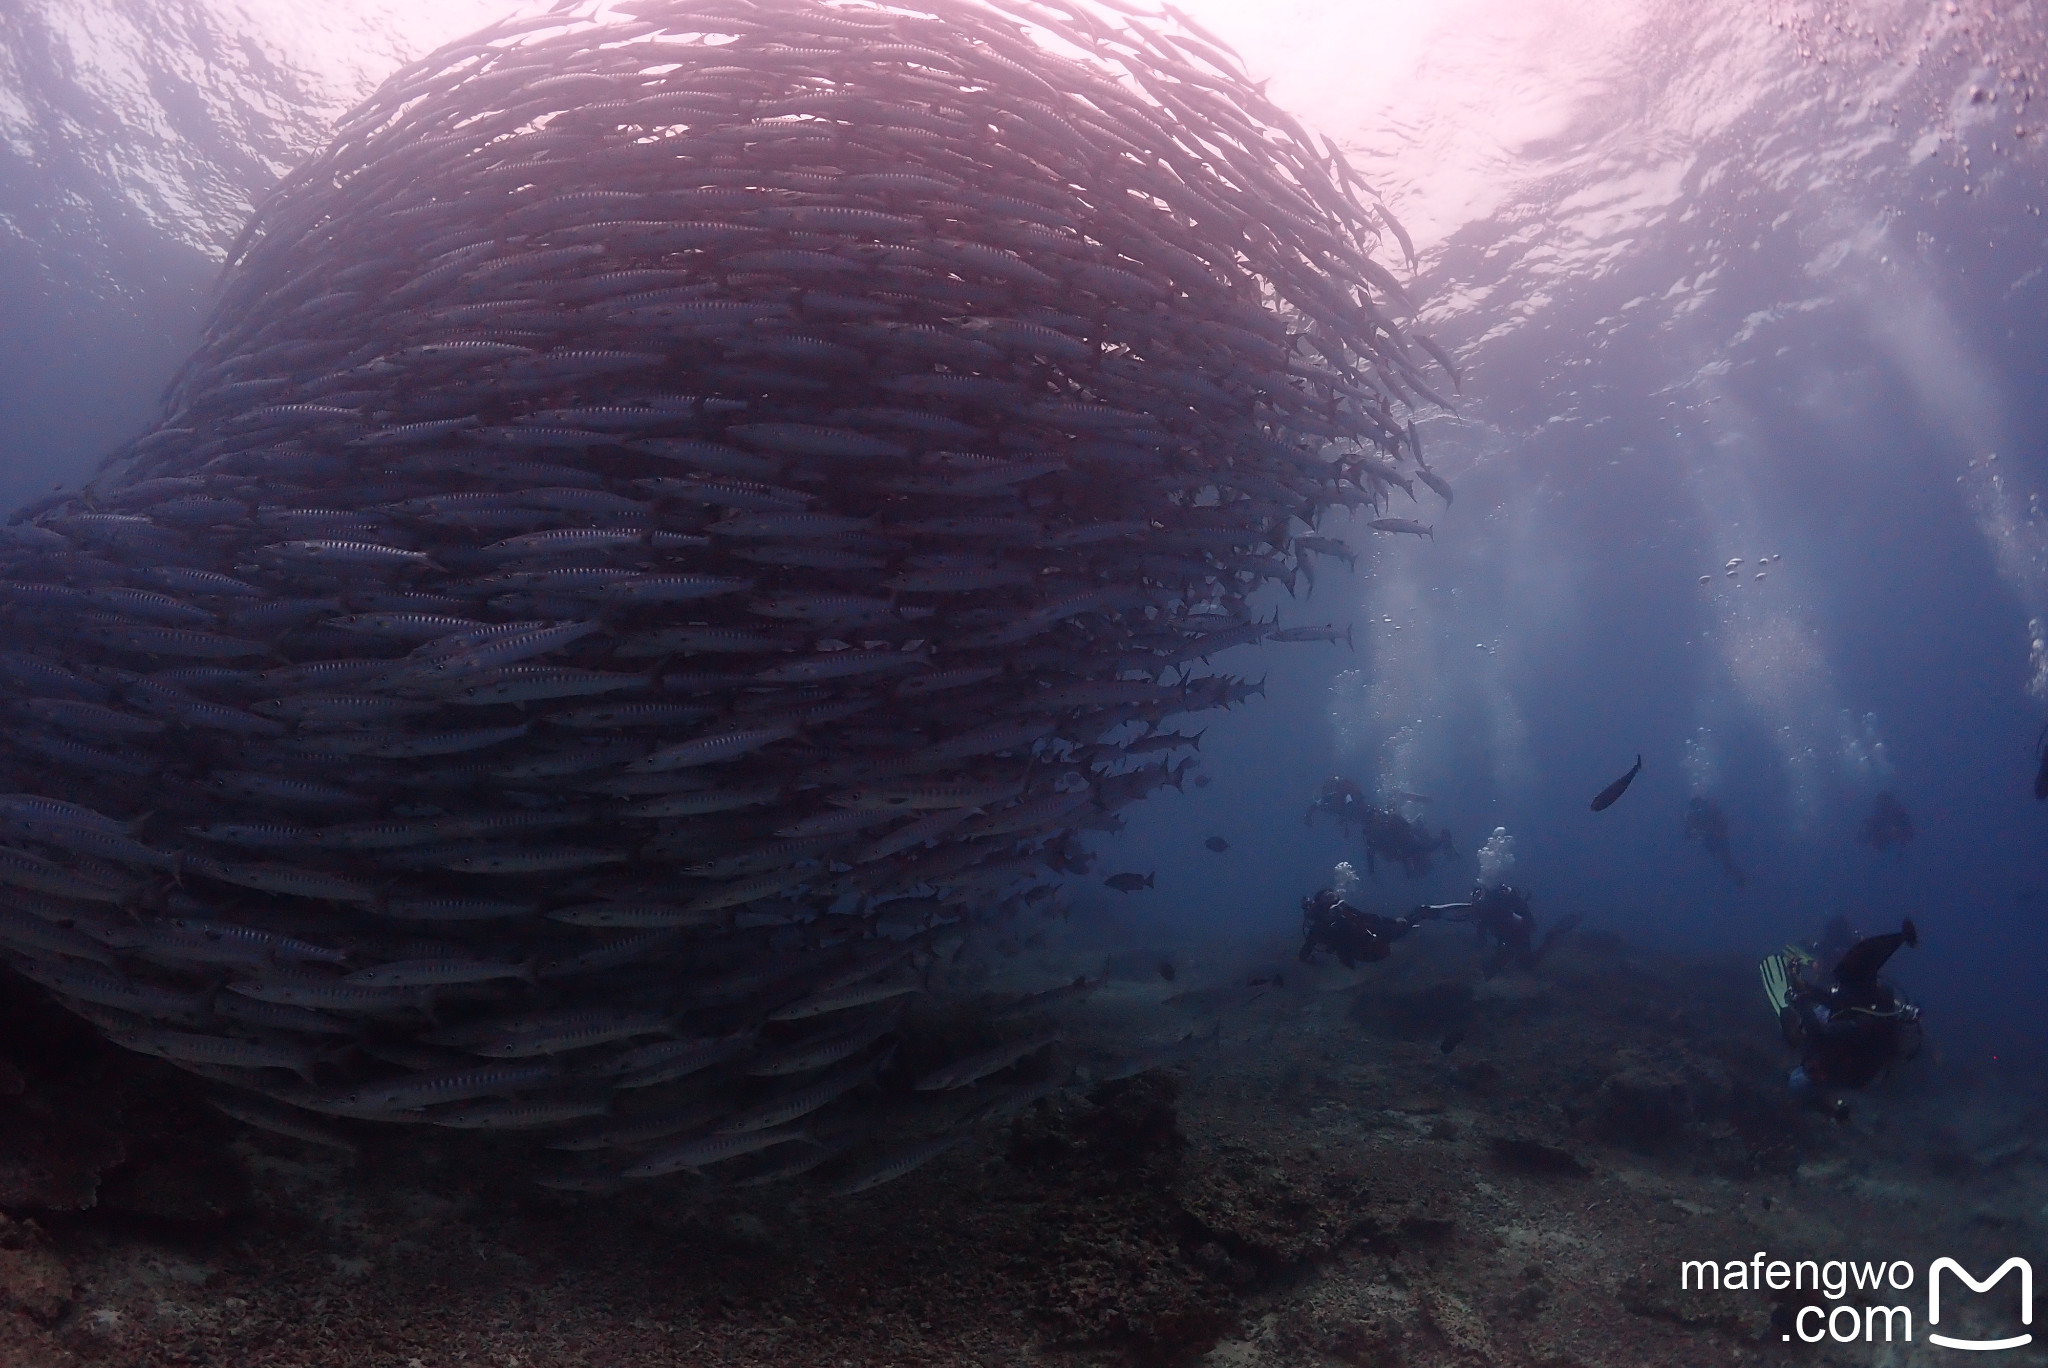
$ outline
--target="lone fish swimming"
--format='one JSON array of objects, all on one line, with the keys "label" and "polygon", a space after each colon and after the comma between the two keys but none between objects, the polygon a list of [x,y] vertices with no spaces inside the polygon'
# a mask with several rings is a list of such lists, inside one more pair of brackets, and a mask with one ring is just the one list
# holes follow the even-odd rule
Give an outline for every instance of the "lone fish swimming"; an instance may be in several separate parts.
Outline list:
[{"label": "lone fish swimming", "polygon": [[1642,756],[1638,754],[1634,766],[1623,775],[1604,788],[1591,802],[1591,810],[1595,812],[1603,811],[1617,801],[1628,788],[1642,767]]}]

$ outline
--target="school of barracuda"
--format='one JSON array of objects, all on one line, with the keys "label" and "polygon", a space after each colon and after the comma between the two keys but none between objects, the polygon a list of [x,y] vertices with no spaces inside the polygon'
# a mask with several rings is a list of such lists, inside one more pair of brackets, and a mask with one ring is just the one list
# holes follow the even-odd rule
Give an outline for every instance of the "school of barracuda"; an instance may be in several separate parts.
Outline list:
[{"label": "school of barracuda", "polygon": [[[543,1181],[583,1189],[686,1170],[753,1184],[817,1169],[858,1138],[902,1013],[965,930],[1056,904],[1055,876],[1090,868],[1078,838],[1186,769],[1170,718],[1240,702],[1258,686],[1194,667],[1234,645],[1337,635],[1261,616],[1252,595],[1352,550],[1315,529],[1337,505],[1377,513],[1425,474],[1411,424],[1442,351],[1395,319],[1410,307],[1372,253],[1399,231],[1332,145],[1316,143],[1190,21],[1031,0],[877,5],[816,0],[651,0],[499,24],[398,72],[265,202],[234,246],[215,315],[150,433],[114,454],[92,482],[18,513],[2,554],[0,942],[10,963],[123,1045],[214,1079],[223,1111],[277,1131],[346,1144],[329,1117],[531,1132],[580,1159]],[[923,1140],[835,1178],[842,1192],[897,1178],[1043,1090],[964,1091],[1058,1044],[1048,1014],[1086,985],[1016,1004],[1020,1031],[918,1080],[913,1100],[969,1097]]]}]

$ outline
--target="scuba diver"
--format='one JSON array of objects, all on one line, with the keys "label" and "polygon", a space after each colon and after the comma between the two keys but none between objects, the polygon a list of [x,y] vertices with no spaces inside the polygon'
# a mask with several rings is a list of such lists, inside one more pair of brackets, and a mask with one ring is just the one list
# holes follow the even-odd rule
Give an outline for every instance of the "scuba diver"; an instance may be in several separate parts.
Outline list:
[{"label": "scuba diver", "polygon": [[1312,819],[1319,812],[1331,814],[1339,820],[1341,828],[1348,833],[1354,824],[1362,825],[1365,820],[1363,814],[1371,809],[1363,790],[1353,781],[1334,775],[1323,784],[1305,817],[1305,825],[1312,825]]},{"label": "scuba diver", "polygon": [[1411,879],[1430,873],[1432,854],[1441,851],[1455,858],[1450,832],[1447,828],[1434,836],[1420,821],[1410,822],[1394,810],[1368,806],[1363,811],[1363,822],[1368,874],[1376,874],[1376,859],[1385,859],[1400,865]]},{"label": "scuba diver", "polygon": [[1374,806],[1355,782],[1333,775],[1320,789],[1304,820],[1310,826],[1316,813],[1327,813],[1336,817],[1347,834],[1356,826],[1365,840],[1368,873],[1376,875],[1379,859],[1400,864],[1411,879],[1430,872],[1432,855],[1440,851],[1456,859],[1449,829],[1433,835],[1423,823],[1406,820],[1397,810]]},{"label": "scuba diver", "polygon": [[1860,1088],[1871,1082],[1894,1061],[1913,1057],[1919,1046],[1920,1009],[1878,974],[1900,945],[1918,946],[1917,930],[1912,920],[1904,920],[1900,931],[1860,939],[1835,963],[1832,983],[1810,982],[1805,972],[1815,963],[1795,946],[1764,960],[1760,966],[1765,992],[1777,1014],[1786,1045],[1801,1051],[1800,1065],[1791,1072],[1790,1085],[1796,1097],[1824,1106],[1837,1121],[1847,1121],[1849,1109],[1845,1098],[1826,1103],[1825,1090]]},{"label": "scuba diver", "polygon": [[1864,938],[1852,925],[1845,915],[1838,913],[1827,918],[1819,935],[1804,942],[1805,955],[1798,953],[1800,947],[1788,946],[1786,956],[1789,967],[1805,974],[1819,964],[1833,964],[1842,959],[1855,944]]},{"label": "scuba diver", "polygon": [[1582,920],[1577,914],[1566,917],[1544,935],[1540,943],[1535,941],[1535,922],[1527,893],[1502,883],[1489,888],[1477,887],[1468,902],[1418,907],[1410,918],[1426,913],[1472,924],[1483,937],[1491,937],[1497,946],[1483,973],[1486,978],[1493,978],[1511,965],[1532,973],[1544,956]]},{"label": "scuba diver", "polygon": [[1330,950],[1347,969],[1356,967],[1359,961],[1375,962],[1389,958],[1393,944],[1423,921],[1435,919],[1438,914],[1431,908],[1421,907],[1407,917],[1389,917],[1356,908],[1344,900],[1335,889],[1327,888],[1302,900],[1304,942],[1299,957],[1303,963],[1313,962],[1317,950]]},{"label": "scuba diver", "polygon": [[1909,813],[1890,790],[1876,794],[1871,810],[1859,829],[1857,840],[1881,853],[1911,841],[1916,833]]},{"label": "scuba diver", "polygon": [[1689,802],[1683,823],[1684,834],[1689,838],[1697,839],[1705,851],[1719,862],[1732,881],[1739,887],[1746,885],[1746,877],[1733,860],[1725,814],[1714,800],[1696,794]]}]

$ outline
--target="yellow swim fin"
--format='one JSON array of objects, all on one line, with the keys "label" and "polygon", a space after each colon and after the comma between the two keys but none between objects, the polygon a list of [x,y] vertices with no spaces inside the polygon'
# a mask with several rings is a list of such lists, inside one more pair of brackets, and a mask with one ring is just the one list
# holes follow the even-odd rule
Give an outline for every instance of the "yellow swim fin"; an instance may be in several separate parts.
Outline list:
[{"label": "yellow swim fin", "polygon": [[1787,1004],[1789,985],[1785,956],[1774,955],[1764,959],[1759,966],[1763,986],[1774,1013],[1782,1013]]}]

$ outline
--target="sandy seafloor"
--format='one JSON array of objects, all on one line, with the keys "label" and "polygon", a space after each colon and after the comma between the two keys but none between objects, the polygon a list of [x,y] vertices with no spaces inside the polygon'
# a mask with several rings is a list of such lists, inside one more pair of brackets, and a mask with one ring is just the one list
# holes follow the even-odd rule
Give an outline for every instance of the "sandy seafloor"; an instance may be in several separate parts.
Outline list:
[{"label": "sandy seafloor", "polygon": [[[1959,1359],[1925,1342],[1923,1288],[1891,1298],[1914,1307],[1914,1344],[1801,1345],[1780,1335],[1796,1305],[1761,1293],[1680,1291],[1679,1261],[1692,1258],[1959,1259],[1982,1274],[2012,1253],[2039,1252],[2048,1218],[2043,1092],[1943,1059],[1937,1022],[1925,1057],[1857,1101],[1847,1126],[1790,1106],[1784,1056],[1749,964],[1654,957],[1598,932],[1579,935],[1532,976],[1480,979],[1478,950],[1459,934],[1417,935],[1382,966],[1301,968],[1282,943],[1175,951],[1170,984],[1147,951],[1118,957],[1128,972],[1059,1017],[1067,1060],[1097,1067],[1132,1037],[1163,1041],[1222,1022],[1217,1048],[1192,1062],[1091,1088],[1085,1079],[902,1180],[847,1199],[806,1184],[732,1192],[684,1176],[580,1198],[532,1187],[516,1145],[420,1127],[359,1126],[360,1160],[230,1123],[168,1066],[118,1053],[31,1003],[19,979],[0,984],[0,1309],[0,1366],[22,1368],[81,1364],[440,1368],[446,1365],[1230,1365],[1539,1365],[1550,1368],[1767,1363],[1918,1365]],[[1103,950],[1053,943],[964,976],[978,990],[1040,986],[1104,967]],[[1942,1329],[1963,1335],[1993,1309],[1987,1297],[1946,1312]],[[1274,968],[1287,984],[1255,996],[1228,986]],[[2001,1365],[2048,1362],[2039,1345],[1991,1356]]]}]

